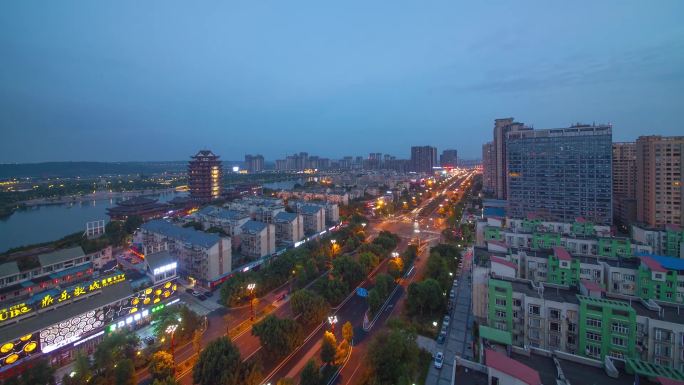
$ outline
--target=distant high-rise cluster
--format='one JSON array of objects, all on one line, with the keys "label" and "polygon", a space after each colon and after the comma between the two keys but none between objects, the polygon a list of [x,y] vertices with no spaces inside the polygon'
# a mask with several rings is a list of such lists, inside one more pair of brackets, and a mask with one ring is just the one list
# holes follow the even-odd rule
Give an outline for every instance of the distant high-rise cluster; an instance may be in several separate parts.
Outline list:
[{"label": "distant high-rise cluster", "polygon": [[261,155],[251,155],[247,154],[249,155],[245,155],[245,166],[249,174],[254,173],[262,172],[264,169],[264,157]]},{"label": "distant high-rise cluster", "polygon": [[437,151],[436,147],[428,146],[412,146],[411,149],[411,158],[410,162],[411,167],[411,171],[427,173],[432,173],[434,168],[437,164]]},{"label": "distant high-rise cluster", "polygon": [[569,221],[579,216],[598,224],[620,224],[624,229],[635,223],[657,228],[669,225],[681,226],[684,222],[682,200],[684,182],[682,170],[682,154],[684,150],[684,137],[641,136],[634,142],[612,143],[612,127],[608,125],[576,125],[562,129],[535,130],[510,118],[495,120],[493,141],[482,145],[483,174],[483,190],[494,198],[505,200],[509,215],[522,218],[532,213],[548,220]]},{"label": "distant high-rise cluster", "polygon": [[200,150],[197,154],[191,157],[192,159],[188,165],[188,174],[190,197],[199,202],[208,202],[220,198],[221,194],[222,178],[222,165],[219,157],[209,150]]},{"label": "distant high-rise cluster", "polygon": [[444,149],[440,157],[440,163],[441,167],[457,167],[458,165],[458,159],[457,150],[453,149]]}]

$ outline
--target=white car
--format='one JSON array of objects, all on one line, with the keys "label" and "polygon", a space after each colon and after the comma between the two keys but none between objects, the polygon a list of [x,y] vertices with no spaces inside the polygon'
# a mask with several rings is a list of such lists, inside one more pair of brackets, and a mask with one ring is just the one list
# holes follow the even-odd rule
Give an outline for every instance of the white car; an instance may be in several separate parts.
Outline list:
[{"label": "white car", "polygon": [[449,326],[450,322],[450,316],[448,315],[446,315],[443,320],[443,328],[447,328]]},{"label": "white car", "polygon": [[443,354],[442,352],[438,352],[435,357],[434,362],[434,364],[435,368],[440,369],[442,368],[443,362]]}]

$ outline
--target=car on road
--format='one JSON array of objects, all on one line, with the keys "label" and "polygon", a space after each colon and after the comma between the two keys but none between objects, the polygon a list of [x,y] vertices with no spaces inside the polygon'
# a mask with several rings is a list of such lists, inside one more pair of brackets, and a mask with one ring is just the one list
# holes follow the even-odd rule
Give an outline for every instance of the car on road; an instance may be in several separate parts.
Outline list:
[{"label": "car on road", "polygon": [[436,341],[438,345],[439,344],[443,344],[446,338],[446,332],[444,331],[442,331],[438,336]]},{"label": "car on road", "polygon": [[146,344],[150,346],[154,344],[155,340],[153,337],[149,336],[145,338],[145,340]]},{"label": "car on road", "polygon": [[434,360],[434,364],[435,368],[440,369],[442,368],[443,362],[443,353],[441,352],[437,352],[437,353]]},{"label": "car on road", "polygon": [[450,322],[450,316],[448,315],[446,315],[443,320],[443,328],[447,328],[449,326]]},{"label": "car on road", "polygon": [[198,297],[202,295],[199,291],[194,291],[193,289],[192,294],[193,296]]},{"label": "car on road", "polygon": [[204,294],[205,296],[209,298],[213,296],[213,292],[211,291],[206,291]]},{"label": "car on road", "polygon": [[455,298],[455,291],[452,289],[450,292],[450,298]]},{"label": "car on road", "polygon": [[200,294],[196,297],[201,301],[203,301],[207,299],[207,298],[204,294]]}]

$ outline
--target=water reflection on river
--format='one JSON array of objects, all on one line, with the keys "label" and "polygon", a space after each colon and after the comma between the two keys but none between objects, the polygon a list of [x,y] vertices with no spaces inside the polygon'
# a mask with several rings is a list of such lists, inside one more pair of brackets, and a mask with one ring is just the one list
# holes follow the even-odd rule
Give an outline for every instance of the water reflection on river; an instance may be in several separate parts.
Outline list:
[{"label": "water reflection on river", "polygon": [[[0,219],[0,253],[8,249],[19,246],[56,240],[66,235],[79,231],[85,231],[85,222],[97,220],[108,220],[106,209],[115,205],[117,198],[112,199],[94,200],[68,204],[32,207],[25,210],[18,210],[9,217]],[[185,195],[185,193],[170,192],[157,195],[160,201],[168,201],[177,196]]]}]

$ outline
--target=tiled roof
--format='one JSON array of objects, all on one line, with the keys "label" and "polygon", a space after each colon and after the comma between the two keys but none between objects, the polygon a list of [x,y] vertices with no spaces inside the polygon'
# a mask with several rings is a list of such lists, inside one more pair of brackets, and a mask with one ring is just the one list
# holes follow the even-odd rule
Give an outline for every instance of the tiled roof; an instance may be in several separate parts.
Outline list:
[{"label": "tiled roof", "polygon": [[320,210],[322,210],[321,206],[312,205],[306,204],[308,205],[304,205],[300,208],[300,212],[304,214],[310,215],[314,215],[318,214]]},{"label": "tiled roof", "polygon": [[583,279],[581,282],[589,291],[598,291],[603,292],[605,291],[598,283],[591,281]]},{"label": "tiled roof", "polygon": [[488,348],[485,353],[486,355],[486,366],[490,367],[499,371],[507,374],[512,377],[517,379],[526,384],[531,385],[542,385],[539,373],[535,370],[515,360],[510,358],[503,354]]},{"label": "tiled roof", "polygon": [[558,246],[554,246],[553,249],[554,255],[560,260],[562,260],[571,261],[572,259],[570,255],[564,247]]},{"label": "tiled roof", "polygon": [[658,261],[649,256],[643,256],[639,258],[642,262],[644,264],[652,271],[657,272],[667,272],[667,268],[666,270]]},{"label": "tiled roof", "polygon": [[66,249],[62,249],[38,255],[38,258],[41,266],[47,266],[71,260],[75,258],[86,256],[83,250],[80,246],[79,246]]},{"label": "tiled roof", "polygon": [[298,214],[294,213],[284,212],[280,212],[273,218],[278,222],[291,222],[297,219]]},{"label": "tiled roof", "polygon": [[503,258],[502,258],[495,256],[491,256],[490,258],[493,263],[495,262],[503,265],[506,266],[510,267],[514,269],[517,269],[518,267],[516,264]]},{"label": "tiled roof", "polygon": [[251,232],[256,233],[260,232],[267,227],[267,224],[262,222],[251,220],[250,220],[241,226],[242,230],[246,232]]},{"label": "tiled roof", "polygon": [[220,241],[219,235],[202,232],[189,228],[180,227],[163,220],[152,220],[142,225],[141,228],[147,231],[164,235],[164,236],[178,240],[205,248],[210,248]]}]

